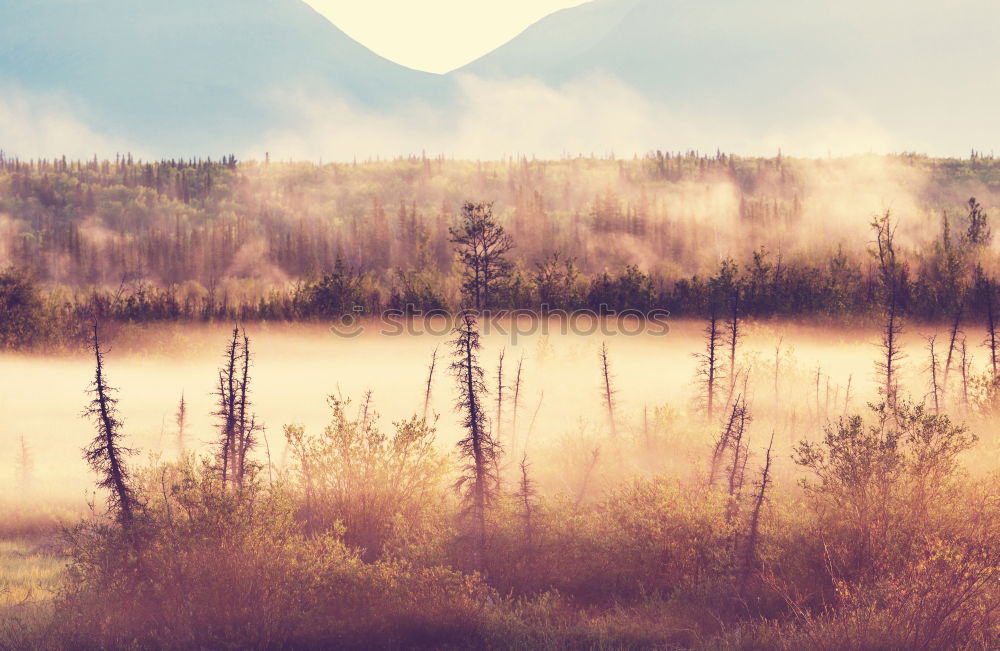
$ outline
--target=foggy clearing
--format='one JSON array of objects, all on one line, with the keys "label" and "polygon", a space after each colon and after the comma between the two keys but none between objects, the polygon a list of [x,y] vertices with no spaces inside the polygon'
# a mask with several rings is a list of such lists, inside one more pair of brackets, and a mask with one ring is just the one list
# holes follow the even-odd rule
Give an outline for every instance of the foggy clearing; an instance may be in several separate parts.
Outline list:
[{"label": "foggy clearing", "polygon": [[[615,469],[614,474],[667,472],[688,478],[699,473],[727,406],[723,404],[716,418],[704,421],[687,411],[697,398],[695,355],[702,345],[702,322],[670,319],[667,335],[564,334],[553,320],[549,334],[519,335],[512,345],[509,320],[498,323],[509,334],[484,335],[482,355],[491,400],[495,399],[495,365],[502,349],[509,375],[523,355],[523,381],[515,437],[509,404],[501,428],[506,456],[517,460],[527,450],[540,477],[549,476],[570,449],[609,441],[598,355],[602,342],[607,342],[616,395],[618,428],[623,437],[637,443],[649,436],[666,438],[670,444],[651,453],[638,448],[628,470]],[[350,410],[358,410],[368,391],[384,425],[422,413],[427,370],[434,349],[445,363],[450,333],[389,336],[377,332],[387,325],[369,320],[364,335],[341,338],[322,325],[248,327],[253,346],[254,408],[266,430],[270,461],[263,446],[254,454],[258,462],[281,470],[288,462],[283,426],[296,423],[317,434],[329,423],[328,395],[351,399]],[[745,326],[737,361],[741,373],[748,373],[747,400],[754,414],[752,454],[761,456],[771,432],[775,432],[775,464],[785,478],[792,481],[791,446],[801,440],[818,440],[829,420],[860,411],[878,396],[874,365],[878,357],[878,331],[763,321]],[[182,335],[149,331],[122,351],[111,345],[108,355],[109,377],[120,390],[121,411],[130,445],[141,453],[132,463],[144,464],[151,458],[173,459],[178,455],[176,413],[182,393],[187,407],[185,451],[209,452],[217,426],[215,390],[222,346],[230,332],[229,327],[186,327]],[[40,356],[0,354],[0,374],[12,381],[0,398],[1,428],[16,437],[24,436],[35,460],[32,497],[82,502],[93,480],[79,454],[92,429],[81,413],[93,361],[85,355]],[[448,454],[462,433],[454,407],[456,388],[441,363],[433,380],[429,412],[437,427],[436,446]],[[904,335],[906,391],[920,401],[930,394],[925,335],[947,336],[947,329],[913,326]],[[14,471],[19,452],[11,446],[0,457],[0,463]],[[984,370],[985,353],[978,345],[972,352],[978,373]],[[17,474],[8,472],[7,490],[16,493]],[[1000,444],[986,429],[984,444],[994,449]],[[690,432],[691,423],[704,423],[700,434]],[[779,376],[775,394],[775,349]],[[956,376],[951,377],[952,391],[959,391]],[[549,491],[566,489],[549,481]]]},{"label": "foggy clearing", "polygon": [[1000,646],[1000,169],[997,122],[1000,4],[995,0],[842,0],[836,3],[720,0],[0,0],[0,649],[403,650],[996,651]]},{"label": "foggy clearing", "polygon": [[5,518],[0,518],[0,560],[9,560],[0,643],[15,647],[128,646],[294,648],[360,647],[617,648],[944,648],[989,649],[1000,625],[996,415],[1000,409],[1000,248],[991,228],[1000,162],[975,152],[966,160],[900,155],[807,160],[657,152],[632,159],[461,161],[422,157],[344,164],[213,161],[0,160],[0,378],[0,422]]}]

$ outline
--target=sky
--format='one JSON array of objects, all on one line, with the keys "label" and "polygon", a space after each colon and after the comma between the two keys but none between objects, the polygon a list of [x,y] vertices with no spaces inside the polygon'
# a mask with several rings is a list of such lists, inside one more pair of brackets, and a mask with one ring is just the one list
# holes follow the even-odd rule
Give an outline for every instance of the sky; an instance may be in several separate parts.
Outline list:
[{"label": "sky", "polygon": [[353,38],[380,55],[404,66],[435,73],[445,73],[462,66],[502,45],[539,19],[557,10],[582,4],[583,0],[305,0],[316,10]]}]

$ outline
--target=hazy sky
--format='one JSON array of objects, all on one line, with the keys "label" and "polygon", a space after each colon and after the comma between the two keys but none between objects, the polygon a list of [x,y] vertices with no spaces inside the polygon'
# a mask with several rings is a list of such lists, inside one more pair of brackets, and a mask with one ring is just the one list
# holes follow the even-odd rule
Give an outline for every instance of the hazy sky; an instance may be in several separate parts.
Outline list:
[{"label": "hazy sky", "polygon": [[434,72],[443,73],[461,66],[505,43],[535,21],[559,9],[584,4],[584,0],[305,0],[349,35],[380,55],[408,67]]}]

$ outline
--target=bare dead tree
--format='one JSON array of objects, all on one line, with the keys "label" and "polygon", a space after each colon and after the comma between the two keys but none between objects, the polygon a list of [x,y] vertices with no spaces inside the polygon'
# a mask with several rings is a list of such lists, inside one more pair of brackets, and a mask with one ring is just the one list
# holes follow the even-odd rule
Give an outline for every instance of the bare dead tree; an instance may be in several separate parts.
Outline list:
[{"label": "bare dead tree", "polygon": [[709,486],[714,485],[722,468],[723,462],[727,455],[731,454],[734,449],[734,445],[738,445],[742,441],[743,431],[748,419],[746,404],[743,395],[737,395],[730,410],[729,415],[719,436],[716,441],[711,458],[708,481]]},{"label": "bare dead tree", "polygon": [[904,356],[901,347],[901,338],[903,327],[900,312],[900,297],[902,281],[905,276],[905,267],[897,260],[894,240],[896,227],[892,222],[888,210],[883,216],[873,221],[871,225],[876,235],[876,255],[879,265],[879,280],[885,316],[881,340],[882,355],[875,367],[882,380],[881,390],[891,408],[895,409],[898,392],[898,379],[899,367]]},{"label": "bare dead tree", "polygon": [[495,460],[499,453],[499,449],[486,426],[486,418],[482,408],[481,397],[487,393],[483,370],[477,361],[480,347],[477,317],[469,311],[462,314],[462,322],[455,330],[455,337],[452,342],[454,360],[450,367],[459,385],[459,396],[456,403],[456,410],[461,413],[466,434],[458,443],[459,450],[466,464],[456,487],[465,490],[465,513],[472,520],[475,545],[475,561],[478,568],[483,569],[486,552],[486,511],[494,499],[495,473]]},{"label": "bare dead tree", "polygon": [[600,445],[594,447],[591,453],[591,457],[584,474],[575,504],[577,506],[581,505],[586,495],[589,487],[593,472],[596,466],[600,453]]},{"label": "bare dead tree", "polygon": [[238,387],[237,419],[237,423],[241,432],[246,429],[247,415],[247,409],[250,404],[248,400],[249,386],[249,372],[251,361],[249,339],[244,330],[242,337],[242,348],[240,352],[240,359],[242,366],[242,370]]},{"label": "bare dead tree", "polygon": [[602,346],[599,355],[601,364],[602,396],[608,419],[611,434],[613,438],[617,438],[617,432],[615,412],[615,397],[616,391],[613,387],[609,364],[608,351],[606,342],[602,342]]},{"label": "bare dead tree", "polygon": [[183,456],[186,451],[186,436],[187,414],[187,406],[183,390],[175,416],[175,421],[177,428],[176,442],[179,456]]},{"label": "bare dead tree", "polygon": [[824,418],[825,420],[828,416],[830,400],[830,385],[831,379],[828,374],[825,378],[824,407],[823,405]]},{"label": "bare dead tree", "polygon": [[759,535],[760,515],[766,500],[766,493],[771,480],[772,451],[774,438],[773,432],[766,452],[764,465],[761,471],[760,479],[757,483],[757,491],[754,498],[754,504],[751,514],[748,533],[745,546],[744,567],[741,583],[744,587],[750,574],[757,565],[757,550]]},{"label": "bare dead tree", "polygon": [[964,305],[964,301],[960,298],[957,303],[957,307],[949,332],[949,342],[944,369],[942,384],[942,392],[947,392],[948,380],[953,361],[953,355],[956,350],[957,344],[957,338],[961,331],[961,322]]},{"label": "bare dead tree", "polygon": [[223,487],[232,482],[241,488],[247,471],[247,456],[256,444],[256,435],[259,429],[255,416],[250,413],[252,403],[249,398],[251,380],[250,376],[251,358],[249,337],[236,325],[224,352],[224,364],[219,373],[216,393],[217,407],[215,415],[219,420],[219,433],[217,459]]},{"label": "bare dead tree", "polygon": [[936,334],[926,337],[927,343],[927,347],[929,354],[929,358],[927,370],[930,376],[931,392],[933,402],[934,414],[940,414],[940,400],[941,388],[938,381],[939,371],[939,363],[935,347],[936,339]]},{"label": "bare dead tree", "polygon": [[98,433],[84,452],[84,457],[90,466],[99,476],[98,485],[109,491],[108,506],[125,529],[131,529],[137,502],[130,484],[130,474],[124,458],[134,452],[122,445],[122,423],[117,413],[117,399],[113,396],[117,390],[108,384],[105,372],[104,354],[99,337],[98,325],[94,323],[91,346],[95,359],[95,374],[89,392],[93,397],[83,415],[93,419]]},{"label": "bare dead tree", "polygon": [[266,431],[266,427],[261,427],[261,435],[264,442],[268,466],[268,470],[269,486],[273,487],[273,468],[271,452]]},{"label": "bare dead tree", "polygon": [[744,398],[743,406],[740,410],[738,420],[730,438],[731,462],[727,469],[729,474],[727,490],[731,503],[730,519],[735,518],[739,502],[745,482],[745,472],[750,450],[745,440],[747,425],[750,419]]},{"label": "bare dead tree", "polygon": [[730,414],[714,447],[709,468],[708,485],[711,486],[715,485],[716,478],[726,451],[729,446],[729,442],[739,417],[740,396],[733,404]]},{"label": "bare dead tree", "polygon": [[432,386],[433,378],[436,366],[438,347],[435,347],[432,353],[432,359],[429,366],[425,392],[425,396],[423,408],[423,414],[422,419],[426,422],[429,409],[432,392]]},{"label": "bare dead tree", "polygon": [[237,427],[238,373],[237,362],[239,355],[240,344],[238,327],[234,327],[231,339],[226,348],[224,356],[224,364],[218,375],[218,387],[216,391],[217,403],[217,410],[215,414],[220,424],[218,459],[223,486],[229,482],[237,435]]},{"label": "bare dead tree", "polygon": [[368,429],[371,421],[373,391],[369,389],[366,390],[362,399],[359,403],[358,414],[357,419],[363,429]]},{"label": "bare dead tree", "polygon": [[986,318],[987,336],[984,342],[989,351],[992,383],[995,391],[1000,382],[1000,359],[998,359],[1000,341],[997,330],[996,297],[996,287],[992,280],[983,278],[981,285],[986,309]]},{"label": "bare dead tree", "polygon": [[851,398],[851,391],[853,378],[853,374],[849,374],[848,382],[847,382],[845,395],[844,412],[846,413],[849,409]]},{"label": "bare dead tree", "polygon": [[517,423],[520,401],[520,396],[522,380],[522,373],[524,358],[523,351],[518,362],[513,389],[513,394],[511,440],[511,449],[516,451],[517,439]]},{"label": "bare dead tree", "polygon": [[780,357],[780,351],[783,340],[783,337],[780,337],[775,347],[774,367],[773,386],[775,403],[779,404],[779,379]]},{"label": "bare dead tree", "polygon": [[535,549],[534,540],[534,521],[535,503],[537,492],[534,480],[529,477],[529,461],[525,452],[520,463],[520,476],[519,489],[516,497],[520,503],[522,520],[524,525],[525,541],[525,550],[529,560],[533,557]]},{"label": "bare dead tree", "polygon": [[734,393],[738,377],[736,366],[736,361],[738,345],[742,335],[740,328],[739,311],[739,303],[740,297],[738,285],[733,287],[729,302],[729,316],[725,324],[725,343],[728,349],[728,374],[729,382],[727,403],[731,401]]},{"label": "bare dead tree", "polygon": [[815,380],[815,410],[817,423],[822,422],[820,403],[820,383],[822,370],[820,365],[817,364]]},{"label": "bare dead tree", "polygon": [[241,359],[242,369],[241,378],[239,383],[238,424],[235,455],[236,466],[235,470],[237,483],[242,489],[248,468],[247,463],[248,453],[256,447],[258,426],[255,415],[248,413],[252,403],[249,398],[251,380],[250,375],[251,359],[250,340],[244,331],[242,337]]},{"label": "bare dead tree", "polygon": [[526,434],[524,443],[523,445],[524,449],[527,449],[529,439],[533,431],[544,400],[544,390],[539,395],[539,399],[535,409]]},{"label": "bare dead tree", "polygon": [[33,476],[34,462],[30,447],[24,435],[20,435],[19,440],[19,447],[16,468],[16,474],[18,486],[23,493],[27,493],[30,489]]},{"label": "bare dead tree", "polygon": [[652,448],[651,443],[648,416],[648,406],[644,404],[643,407],[643,438],[645,451],[649,454]]},{"label": "bare dead tree", "polygon": [[942,399],[948,388],[948,381],[952,365],[965,304],[967,287],[964,278],[964,269],[966,264],[964,251],[953,242],[951,234],[951,226],[946,211],[942,216],[942,232],[940,250],[943,266],[941,271],[949,291],[945,298],[953,312],[944,369],[943,379],[941,383]]},{"label": "bare dead tree", "polygon": [[962,337],[960,341],[960,356],[963,405],[967,411],[969,406],[968,383],[968,379],[970,372],[971,361],[968,358],[966,338]]},{"label": "bare dead tree", "polygon": [[504,395],[503,368],[503,363],[506,349],[502,348],[499,354],[496,379],[496,423],[494,435],[496,440],[501,441],[502,437],[503,397]]},{"label": "bare dead tree", "polygon": [[705,347],[703,352],[694,354],[699,361],[697,373],[701,381],[706,416],[711,420],[714,416],[716,392],[716,386],[719,374],[719,346],[722,336],[718,316],[713,303],[704,332],[705,338]]}]

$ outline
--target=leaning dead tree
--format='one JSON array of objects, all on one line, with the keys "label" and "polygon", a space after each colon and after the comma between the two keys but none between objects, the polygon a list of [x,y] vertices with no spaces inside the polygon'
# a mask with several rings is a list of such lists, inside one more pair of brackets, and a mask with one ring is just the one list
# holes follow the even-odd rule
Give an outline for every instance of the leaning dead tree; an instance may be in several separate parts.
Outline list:
[{"label": "leaning dead tree", "polygon": [[943,372],[942,387],[943,392],[947,390],[949,376],[953,363],[953,358],[958,346],[958,338],[961,333],[961,328],[962,316],[964,308],[964,301],[960,298],[957,304],[949,331],[949,340]]},{"label": "leaning dead tree", "polygon": [[729,443],[731,454],[730,464],[727,468],[728,478],[727,493],[729,497],[729,508],[726,515],[730,521],[734,520],[738,514],[742,497],[745,480],[746,468],[749,458],[749,446],[746,439],[747,429],[750,419],[745,400],[739,414],[739,420],[732,433]]},{"label": "leaning dead tree", "polygon": [[[746,463],[744,453],[744,438],[745,430],[750,418],[745,399],[742,395],[737,395],[733,403],[727,419],[713,449],[709,471],[708,484],[711,486],[715,484],[721,471],[725,469],[729,471],[729,484],[727,491],[732,495],[741,483],[742,472],[740,462],[742,457],[744,467]],[[731,463],[724,467],[727,456],[731,458]]]},{"label": "leaning dead tree", "polygon": [[490,434],[482,404],[482,398],[487,392],[483,370],[478,361],[480,346],[477,318],[472,312],[465,312],[462,316],[462,321],[455,331],[451,369],[458,383],[459,395],[455,408],[462,416],[462,424],[466,433],[457,445],[465,464],[462,475],[456,484],[456,488],[463,491],[465,504],[464,513],[472,523],[475,565],[483,570],[486,554],[486,514],[495,497],[497,457],[500,453],[499,447]]},{"label": "leaning dead tree", "polygon": [[428,370],[428,375],[426,383],[425,394],[423,408],[423,414],[422,418],[425,422],[427,419],[432,393],[432,385],[437,359],[438,347],[435,347],[432,353],[432,358]]},{"label": "leaning dead tree", "polygon": [[137,503],[130,485],[130,475],[125,459],[132,451],[122,445],[122,423],[117,412],[117,399],[113,396],[117,390],[108,384],[105,369],[104,352],[101,347],[98,327],[94,324],[91,346],[95,359],[95,374],[89,390],[92,399],[85,411],[85,415],[93,420],[98,433],[84,452],[85,459],[98,476],[98,485],[109,491],[108,506],[124,529],[131,529]]},{"label": "leaning dead tree", "polygon": [[764,465],[761,471],[760,479],[756,484],[757,488],[750,518],[749,528],[744,548],[743,571],[741,579],[741,586],[745,585],[751,573],[758,565],[758,556],[757,551],[759,536],[761,513],[766,500],[766,495],[771,479],[772,451],[774,438],[773,432],[766,452]]},{"label": "leaning dead tree", "polygon": [[602,396],[608,419],[610,431],[613,438],[617,438],[617,432],[615,412],[616,403],[615,398],[616,391],[613,387],[606,342],[602,342],[602,346],[599,355],[601,366]]}]

